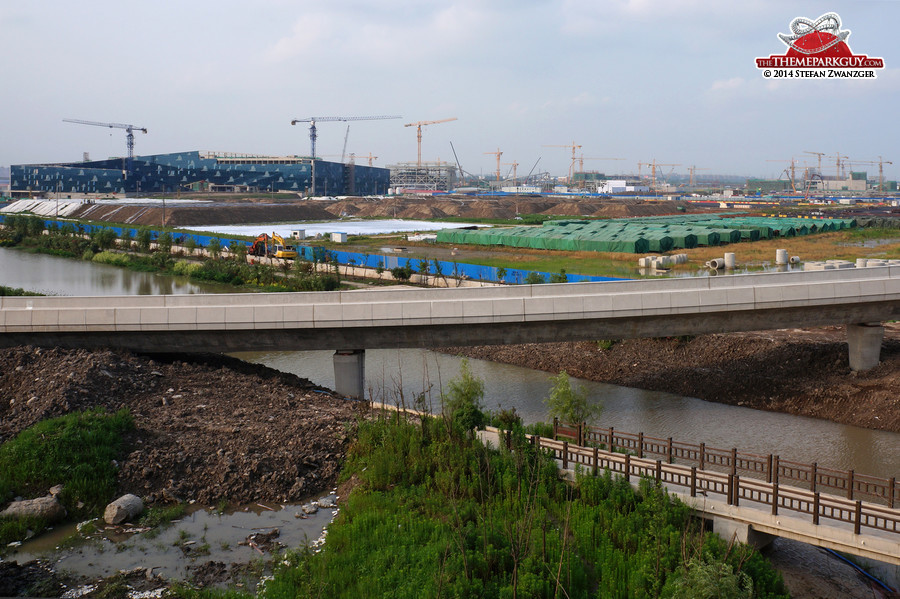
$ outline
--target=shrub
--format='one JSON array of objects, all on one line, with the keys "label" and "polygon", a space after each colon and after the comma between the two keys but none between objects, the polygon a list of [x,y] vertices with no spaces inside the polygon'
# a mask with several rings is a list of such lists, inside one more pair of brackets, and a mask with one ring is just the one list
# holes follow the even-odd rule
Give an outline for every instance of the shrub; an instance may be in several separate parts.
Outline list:
[{"label": "shrub", "polygon": [[469,432],[477,428],[483,428],[487,419],[483,411],[484,381],[474,376],[471,372],[468,360],[464,358],[461,362],[459,378],[451,380],[448,385],[448,392],[442,396],[445,414],[449,416],[455,428],[462,432]]},{"label": "shrub", "polygon": [[525,277],[524,282],[526,284],[543,284],[546,282],[544,276],[537,272],[532,271]]},{"label": "shrub", "polygon": [[588,400],[588,391],[583,385],[576,389],[572,388],[570,378],[564,370],[557,375],[549,378],[553,385],[550,394],[545,400],[548,410],[549,416],[557,418],[564,422],[570,423],[593,422],[599,417],[603,407],[599,404],[591,404]]}]

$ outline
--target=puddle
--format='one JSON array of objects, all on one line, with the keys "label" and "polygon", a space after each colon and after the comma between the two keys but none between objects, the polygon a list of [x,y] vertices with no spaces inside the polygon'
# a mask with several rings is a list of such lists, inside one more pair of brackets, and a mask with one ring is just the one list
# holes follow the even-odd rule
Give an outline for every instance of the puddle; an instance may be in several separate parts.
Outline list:
[{"label": "puddle", "polygon": [[[92,521],[98,530],[89,534],[78,534],[76,524],[62,526],[25,543],[5,559],[22,563],[38,558],[48,560],[55,570],[90,577],[111,576],[122,570],[149,569],[167,579],[190,580],[194,568],[212,561],[227,564],[259,564],[261,560],[269,560],[282,547],[291,548],[322,543],[327,527],[337,513],[337,508],[324,508],[306,516],[299,505],[270,505],[252,504],[231,513],[223,513],[200,507],[168,525],[164,524],[148,531],[131,525],[108,526],[100,519]],[[318,499],[333,506],[338,496],[331,494]],[[246,587],[252,590],[262,573],[246,581]],[[267,546],[267,536],[277,545]]]},{"label": "puddle", "polygon": [[871,239],[858,242],[854,242],[839,244],[844,247],[852,247],[875,248],[880,246],[900,243],[900,238],[885,238],[883,239]]}]

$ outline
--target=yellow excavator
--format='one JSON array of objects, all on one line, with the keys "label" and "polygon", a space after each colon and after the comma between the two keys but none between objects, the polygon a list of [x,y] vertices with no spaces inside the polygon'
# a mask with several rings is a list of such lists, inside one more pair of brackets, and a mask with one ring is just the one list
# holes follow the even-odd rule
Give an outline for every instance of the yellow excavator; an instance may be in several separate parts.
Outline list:
[{"label": "yellow excavator", "polygon": [[266,256],[284,259],[297,259],[298,253],[294,247],[287,244],[281,236],[273,232],[271,237],[265,233],[260,234],[248,250],[249,254],[255,256]]}]

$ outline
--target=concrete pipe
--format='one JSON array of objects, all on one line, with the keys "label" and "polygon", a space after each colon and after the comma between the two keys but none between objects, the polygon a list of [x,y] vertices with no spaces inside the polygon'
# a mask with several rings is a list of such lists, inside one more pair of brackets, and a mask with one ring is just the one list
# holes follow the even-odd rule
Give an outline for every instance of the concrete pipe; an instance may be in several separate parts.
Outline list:
[{"label": "concrete pipe", "polygon": [[724,264],[725,268],[730,269],[734,269],[736,264],[736,260],[735,253],[724,253]]},{"label": "concrete pipe", "polygon": [[708,265],[711,269],[715,269],[717,270],[725,268],[725,258],[717,258],[709,261]]},{"label": "concrete pipe", "polygon": [[799,256],[792,256],[791,258],[790,256],[789,263],[792,264],[798,264],[800,263],[800,259]]},{"label": "concrete pipe", "polygon": [[786,249],[776,249],[776,265],[784,265],[788,264],[788,254]]},{"label": "concrete pipe", "polygon": [[864,258],[859,258],[857,259],[856,260],[856,267],[859,268],[863,268],[867,266],[868,259]]}]

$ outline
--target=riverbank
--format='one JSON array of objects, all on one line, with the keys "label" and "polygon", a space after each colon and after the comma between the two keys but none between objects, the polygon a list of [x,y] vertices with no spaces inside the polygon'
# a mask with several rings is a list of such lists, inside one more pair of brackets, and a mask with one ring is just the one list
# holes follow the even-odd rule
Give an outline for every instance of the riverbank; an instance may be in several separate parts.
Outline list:
[{"label": "riverbank", "polygon": [[572,376],[598,382],[665,392],[733,405],[824,419],[871,429],[900,432],[900,325],[891,322],[886,326],[880,366],[865,372],[852,372],[849,368],[844,327],[831,327],[707,335],[687,338],[639,339],[610,341],[441,348],[444,352],[542,370],[554,374],[564,370]]}]

